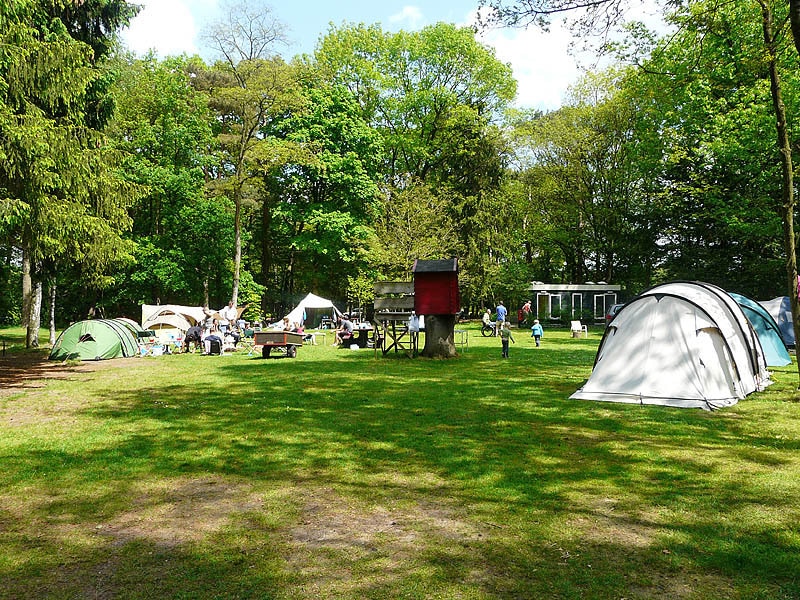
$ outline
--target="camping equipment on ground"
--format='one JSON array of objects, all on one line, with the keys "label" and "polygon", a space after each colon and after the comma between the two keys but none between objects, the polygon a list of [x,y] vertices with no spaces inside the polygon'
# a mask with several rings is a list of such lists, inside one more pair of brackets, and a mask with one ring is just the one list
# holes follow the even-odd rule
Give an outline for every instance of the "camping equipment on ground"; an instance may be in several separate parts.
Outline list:
[{"label": "camping equipment on ground", "polygon": [[297,347],[303,345],[303,334],[294,332],[271,330],[273,331],[254,332],[254,346],[262,346],[262,357],[267,358],[270,356],[272,349],[277,349],[283,352],[288,358],[295,358],[297,354]]}]

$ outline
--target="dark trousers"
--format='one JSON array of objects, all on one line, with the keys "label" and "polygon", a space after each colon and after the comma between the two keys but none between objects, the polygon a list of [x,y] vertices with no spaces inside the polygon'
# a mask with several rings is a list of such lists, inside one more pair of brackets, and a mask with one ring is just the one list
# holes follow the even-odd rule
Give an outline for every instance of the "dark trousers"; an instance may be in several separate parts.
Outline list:
[{"label": "dark trousers", "polygon": [[509,357],[509,340],[507,339],[503,339],[501,340],[502,346],[502,357],[507,358]]}]

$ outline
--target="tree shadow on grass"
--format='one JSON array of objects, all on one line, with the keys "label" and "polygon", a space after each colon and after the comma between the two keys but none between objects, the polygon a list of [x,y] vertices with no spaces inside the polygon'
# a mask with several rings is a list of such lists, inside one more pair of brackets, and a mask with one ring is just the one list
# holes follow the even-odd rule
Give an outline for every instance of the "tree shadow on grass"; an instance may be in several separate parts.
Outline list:
[{"label": "tree shadow on grass", "polygon": [[[744,473],[786,467],[792,459],[774,451],[767,436],[746,438],[735,418],[695,411],[587,403],[566,400],[586,372],[575,366],[575,349],[554,350],[545,358],[523,347],[498,371],[495,347],[478,347],[454,361],[377,360],[361,352],[321,360],[205,362],[203,380],[134,390],[120,389],[83,412],[119,432],[109,444],[94,444],[82,453],[32,447],[23,455],[4,456],[4,487],[31,486],[26,515],[4,510],[0,538],[19,548],[27,573],[8,565],[0,569],[12,598],[34,590],[39,597],[79,597],[86,588],[104,597],[143,597],[161,584],[174,597],[396,597],[400,595],[568,598],[660,597],[757,597],[756,590],[769,590],[767,597],[790,597],[798,591],[791,574],[798,572],[797,529],[783,529],[796,513],[790,496],[762,485]],[[729,516],[761,511],[778,519],[733,523]],[[166,544],[163,531],[172,530],[175,538]],[[736,460],[741,474],[723,465]]]}]

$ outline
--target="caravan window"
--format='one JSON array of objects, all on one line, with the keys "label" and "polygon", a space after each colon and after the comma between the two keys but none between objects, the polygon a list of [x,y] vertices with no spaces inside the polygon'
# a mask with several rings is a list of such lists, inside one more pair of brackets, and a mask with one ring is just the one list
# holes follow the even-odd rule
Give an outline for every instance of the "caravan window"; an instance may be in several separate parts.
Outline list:
[{"label": "caravan window", "polygon": [[617,303],[617,297],[616,293],[609,292],[602,294],[598,294],[594,296],[594,321],[603,321],[605,318],[611,306]]},{"label": "caravan window", "polygon": [[572,293],[572,310],[571,315],[573,319],[580,320],[583,310],[582,302],[583,298],[583,295],[579,293]]}]

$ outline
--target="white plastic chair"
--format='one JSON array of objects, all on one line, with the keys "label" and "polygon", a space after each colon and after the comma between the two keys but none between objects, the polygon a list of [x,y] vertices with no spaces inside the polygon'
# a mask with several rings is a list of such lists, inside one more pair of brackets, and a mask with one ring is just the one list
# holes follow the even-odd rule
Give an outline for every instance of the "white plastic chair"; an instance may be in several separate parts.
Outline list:
[{"label": "white plastic chair", "polygon": [[571,321],[571,327],[572,337],[577,338],[575,337],[580,337],[581,333],[588,338],[588,326],[581,324],[580,319],[575,321]]}]

